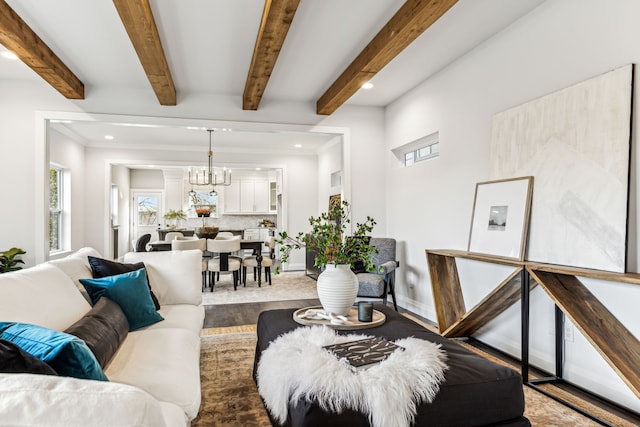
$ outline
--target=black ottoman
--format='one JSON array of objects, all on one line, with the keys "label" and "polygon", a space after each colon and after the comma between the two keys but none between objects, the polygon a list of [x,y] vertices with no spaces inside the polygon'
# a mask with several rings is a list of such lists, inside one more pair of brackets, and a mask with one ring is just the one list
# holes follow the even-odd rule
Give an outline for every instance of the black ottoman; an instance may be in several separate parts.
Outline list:
[{"label": "black ottoman", "polygon": [[[522,388],[522,377],[515,371],[487,360],[467,350],[453,341],[429,331],[420,325],[381,304],[374,307],[386,315],[386,322],[379,327],[355,331],[340,331],[340,333],[360,333],[364,335],[380,336],[392,341],[408,337],[413,337],[440,343],[447,354],[447,364],[449,368],[445,373],[445,381],[441,384],[439,392],[432,403],[420,405],[415,420],[414,426],[460,427],[485,426],[530,426],[529,421],[523,416],[524,408],[524,396]],[[352,411],[345,411],[339,414],[326,412],[320,408],[316,402],[301,400],[289,403],[289,416],[285,426],[328,426],[360,427],[370,426],[366,415]],[[294,309],[282,309],[262,312],[259,317],[257,327],[257,344],[254,368],[254,379],[257,371],[257,364],[262,353],[275,338],[291,330],[303,326],[293,320]],[[274,426],[278,424],[272,419]]]}]

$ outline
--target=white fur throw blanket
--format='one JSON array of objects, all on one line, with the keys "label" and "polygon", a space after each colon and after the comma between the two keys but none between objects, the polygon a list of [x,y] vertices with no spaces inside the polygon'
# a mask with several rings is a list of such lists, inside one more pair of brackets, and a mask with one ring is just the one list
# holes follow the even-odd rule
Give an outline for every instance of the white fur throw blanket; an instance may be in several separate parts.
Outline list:
[{"label": "white fur throw blanket", "polygon": [[258,368],[257,380],[259,392],[274,418],[282,424],[287,418],[289,401],[297,402],[301,397],[316,402],[325,410],[338,413],[347,408],[367,414],[372,427],[392,427],[409,426],[415,417],[418,405],[422,402],[431,402],[437,393],[447,367],[444,361],[447,357],[438,344],[415,338],[407,338],[395,341],[397,345],[404,347],[404,351],[397,350],[385,360],[363,370],[353,371],[346,360],[340,360],[330,352],[320,347],[370,337],[356,334],[339,335],[332,329],[325,326],[314,326],[296,329],[279,337],[262,353]]}]

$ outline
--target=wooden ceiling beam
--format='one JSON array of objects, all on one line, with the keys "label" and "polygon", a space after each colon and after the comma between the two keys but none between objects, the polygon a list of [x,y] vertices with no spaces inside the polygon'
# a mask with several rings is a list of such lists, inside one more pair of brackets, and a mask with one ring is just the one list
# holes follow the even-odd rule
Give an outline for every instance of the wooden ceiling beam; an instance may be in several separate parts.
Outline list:
[{"label": "wooden ceiling beam", "polygon": [[84,85],[79,79],[17,14],[4,0],[0,0],[0,44],[13,53],[23,62],[33,70],[65,97],[71,99],[84,99]]},{"label": "wooden ceiling beam", "polygon": [[150,5],[148,0],[113,0],[114,4],[132,43],[145,72],[160,104],[168,106],[175,106],[177,102],[176,92],[174,84],[167,62]]},{"label": "wooden ceiling beam", "polygon": [[459,0],[407,0],[396,13],[327,90],[318,100],[316,104],[317,115],[330,115],[360,89],[363,83],[367,82],[412,42],[451,8]]},{"label": "wooden ceiling beam", "polygon": [[300,0],[266,0],[260,26],[255,45],[252,59],[247,78],[243,95],[243,110],[257,110],[285,39],[296,12]]}]

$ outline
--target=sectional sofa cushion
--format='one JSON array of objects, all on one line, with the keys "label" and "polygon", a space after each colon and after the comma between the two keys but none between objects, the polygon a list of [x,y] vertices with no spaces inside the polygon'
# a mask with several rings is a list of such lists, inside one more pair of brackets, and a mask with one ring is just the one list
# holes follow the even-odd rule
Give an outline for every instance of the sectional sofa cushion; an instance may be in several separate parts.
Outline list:
[{"label": "sectional sofa cushion", "polygon": [[[91,271],[94,278],[101,278],[134,271],[145,267],[143,262],[134,263],[134,264],[121,263],[105,259],[92,256],[88,256],[88,261],[91,268]],[[156,310],[160,309],[160,305],[157,298],[153,292],[149,283],[148,274],[147,275],[147,284]]]},{"label": "sectional sofa cushion", "polygon": [[203,325],[205,315],[203,306],[196,306],[185,304],[168,304],[162,306],[158,312],[165,320],[148,327],[148,329],[173,328],[179,328],[191,331],[197,335],[200,335]]},{"label": "sectional sofa cushion", "polygon": [[[110,382],[87,381],[70,378],[25,374],[0,375],[0,424],[18,426],[81,426],[104,427],[122,426],[133,427],[162,427],[185,426],[184,412],[180,423],[179,408],[169,403],[159,402],[147,393],[132,386]],[[170,414],[172,425],[166,421],[165,414]]]},{"label": "sectional sofa cushion", "polygon": [[82,318],[64,331],[83,340],[92,351],[102,368],[105,368],[128,334],[129,328],[129,324],[125,315],[119,305],[106,297],[101,297],[91,310]]},{"label": "sectional sofa cushion", "polygon": [[[152,288],[162,306],[166,304],[181,304],[200,305],[202,301],[201,283],[202,251],[198,250],[185,250],[181,251],[141,252],[132,252],[125,254],[123,261],[127,263],[144,262]],[[181,286],[175,286],[177,282]]]},{"label": "sectional sofa cushion", "polygon": [[29,268],[6,274],[0,274],[0,306],[1,320],[34,324],[61,331],[67,328],[90,310],[91,306],[79,292],[71,279],[65,273],[55,266],[46,263]]},{"label": "sectional sofa cushion", "polygon": [[160,401],[171,402],[181,407],[191,421],[198,413],[201,400],[200,377],[200,336],[188,330],[175,328],[156,329],[150,328],[128,333],[127,338],[118,351],[105,371],[111,381],[135,386],[148,392]]},{"label": "sectional sofa cushion", "polygon": [[80,279],[81,284],[86,288],[93,303],[97,303],[100,298],[105,296],[117,303],[121,308],[125,315],[129,323],[129,330],[132,331],[158,322],[163,320],[162,316],[156,312],[147,284],[147,277],[145,268],[141,268],[135,271],[96,279]]},{"label": "sectional sofa cushion", "polygon": [[45,362],[31,355],[12,342],[6,340],[0,339],[0,373],[27,373],[49,375],[57,375],[54,369]]},{"label": "sectional sofa cushion", "polygon": [[11,322],[0,322],[0,338],[12,342],[28,353],[50,365],[59,375],[85,379],[108,381],[94,355],[85,343],[75,336],[35,325]]}]

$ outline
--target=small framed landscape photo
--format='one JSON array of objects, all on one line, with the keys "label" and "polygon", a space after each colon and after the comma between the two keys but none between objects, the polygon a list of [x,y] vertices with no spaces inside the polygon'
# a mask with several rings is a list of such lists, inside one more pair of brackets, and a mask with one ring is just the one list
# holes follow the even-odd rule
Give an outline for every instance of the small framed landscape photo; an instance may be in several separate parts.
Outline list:
[{"label": "small framed landscape photo", "polygon": [[531,207],[533,180],[532,176],[511,179],[482,182],[476,184],[472,218],[468,246],[468,252],[485,254],[520,260],[524,260]]}]

